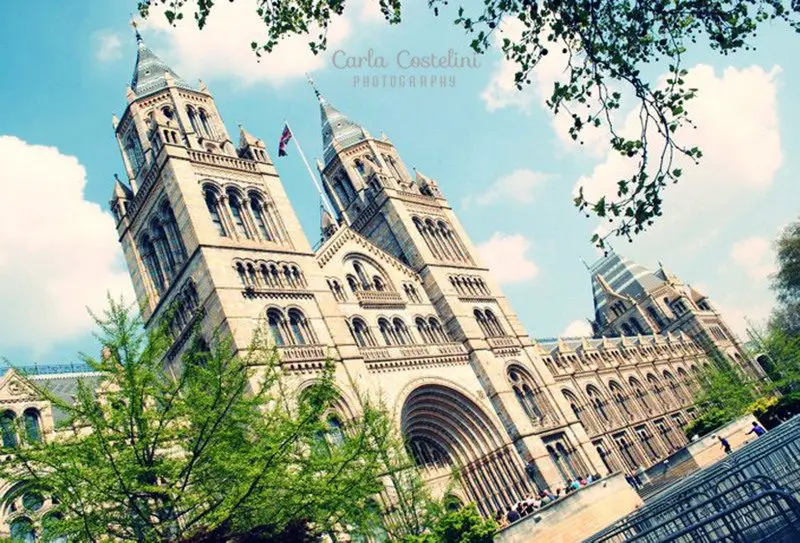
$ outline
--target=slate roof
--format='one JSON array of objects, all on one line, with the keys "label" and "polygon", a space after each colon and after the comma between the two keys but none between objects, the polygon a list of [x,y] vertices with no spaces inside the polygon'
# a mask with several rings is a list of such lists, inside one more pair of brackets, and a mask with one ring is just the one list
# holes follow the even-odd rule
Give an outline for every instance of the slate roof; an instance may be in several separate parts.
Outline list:
[{"label": "slate roof", "polygon": [[351,120],[333,106],[315,89],[320,104],[321,124],[325,167],[336,157],[337,148],[344,149],[367,139],[365,131],[361,126]]},{"label": "slate roof", "polygon": [[169,73],[174,80],[174,86],[190,90],[197,90],[183,79],[154,53],[144,42],[141,36],[137,30],[136,35],[138,46],[137,56],[133,76],[131,82],[131,88],[138,99],[169,87],[165,73]]},{"label": "slate roof", "polygon": [[598,261],[590,268],[595,313],[597,319],[610,301],[608,293],[601,283],[603,281],[618,295],[637,299],[647,292],[663,284],[666,279],[662,270],[654,272],[612,251]]}]

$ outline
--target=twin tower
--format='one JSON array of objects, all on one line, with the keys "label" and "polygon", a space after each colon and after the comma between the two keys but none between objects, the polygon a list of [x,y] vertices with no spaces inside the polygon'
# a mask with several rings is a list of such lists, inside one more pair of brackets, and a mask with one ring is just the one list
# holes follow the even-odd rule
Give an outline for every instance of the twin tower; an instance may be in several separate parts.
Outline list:
[{"label": "twin tower", "polygon": [[[125,180],[116,179],[111,207],[146,325],[153,326],[171,306],[179,308],[173,326],[175,341],[166,362],[177,364],[193,324],[198,322],[207,341],[217,332],[231,334],[237,350],[248,347],[256,323],[266,321],[281,353],[285,373],[299,392],[317,378],[327,357],[334,358],[341,399],[328,419],[333,433],[346,425],[358,410],[353,387],[382,399],[390,409],[426,479],[436,488],[444,488],[455,466],[462,472],[455,499],[476,503],[487,516],[538,489],[560,487],[573,476],[619,469],[641,461],[620,450],[612,431],[626,435],[631,447],[639,446],[633,422],[622,420],[620,429],[603,424],[594,432],[583,418],[596,415],[583,380],[591,378],[606,405],[613,399],[597,364],[562,374],[559,368],[572,356],[532,342],[435,182],[419,173],[410,174],[393,144],[384,137],[376,139],[318,95],[322,124],[323,161],[318,164],[326,194],[336,215],[323,214],[323,244],[314,251],[302,229],[264,143],[242,128],[234,144],[207,86],[188,84],[148,48],[137,31],[138,53],[125,111],[113,124],[125,167]],[[633,399],[621,358],[611,369]],[[660,364],[675,365],[677,357],[649,361],[662,381]],[[691,338],[669,336],[674,345],[692,345]],[[669,408],[687,418],[687,402]]]}]

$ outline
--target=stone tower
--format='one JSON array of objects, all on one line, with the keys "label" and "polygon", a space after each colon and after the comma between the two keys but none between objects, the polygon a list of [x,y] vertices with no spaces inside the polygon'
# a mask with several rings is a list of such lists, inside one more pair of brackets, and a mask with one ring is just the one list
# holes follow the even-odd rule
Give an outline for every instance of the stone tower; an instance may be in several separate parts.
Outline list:
[{"label": "stone tower", "polygon": [[205,338],[219,330],[232,334],[237,349],[248,346],[256,320],[265,319],[275,329],[280,344],[336,345],[336,329],[345,341],[350,337],[343,319],[337,318],[335,301],[321,276],[312,251],[263,142],[241,128],[238,143],[232,142],[209,90],[202,82],[193,86],[182,79],[148,48],[137,31],[138,52],[133,76],[128,92],[128,105],[120,119],[113,119],[128,181],[116,180],[111,207],[117,218],[117,228],[147,327],[155,324],[168,308],[176,307],[174,356],[180,350],[192,317],[201,319]]},{"label": "stone tower", "polygon": [[[449,337],[465,346],[471,367],[480,386],[478,392],[489,400],[520,455],[543,473],[543,479],[558,480],[557,471],[568,471],[561,457],[577,452],[591,465],[598,461],[596,453],[561,394],[553,389],[554,381],[510,304],[492,277],[437,183],[420,172],[409,173],[396,149],[386,136],[376,138],[333,106],[315,89],[321,112],[323,159],[318,165],[326,193],[336,209],[340,223],[358,233],[411,268],[419,276],[426,294],[444,323]],[[530,401],[518,401],[522,390]]]}]

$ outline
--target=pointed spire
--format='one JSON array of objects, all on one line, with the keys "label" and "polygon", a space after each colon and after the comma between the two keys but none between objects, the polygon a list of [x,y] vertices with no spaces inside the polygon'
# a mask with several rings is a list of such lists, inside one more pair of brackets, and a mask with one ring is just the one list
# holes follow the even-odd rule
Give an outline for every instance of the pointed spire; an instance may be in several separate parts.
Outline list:
[{"label": "pointed spire", "polygon": [[134,22],[135,34],[138,46],[136,61],[130,87],[129,100],[132,94],[134,99],[143,97],[163,89],[174,86],[190,90],[197,90],[185,81],[147,47]]},{"label": "pointed spire", "polygon": [[348,118],[328,102],[322,95],[311,78],[307,73],[309,84],[312,88],[320,104],[321,126],[324,153],[323,157],[325,165],[329,164],[338,152],[370,138],[369,133],[362,127]]}]

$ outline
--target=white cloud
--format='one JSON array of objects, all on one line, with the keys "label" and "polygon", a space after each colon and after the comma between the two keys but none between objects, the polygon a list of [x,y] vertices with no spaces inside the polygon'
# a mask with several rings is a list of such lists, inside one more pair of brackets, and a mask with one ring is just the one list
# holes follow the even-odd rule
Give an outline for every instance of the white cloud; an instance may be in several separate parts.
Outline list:
[{"label": "white cloud", "polygon": [[[566,59],[562,54],[558,53],[543,58],[531,74],[531,84],[522,85],[522,89],[517,89],[515,82],[515,75],[520,69],[517,63],[504,57],[497,63],[489,82],[480,95],[490,112],[507,107],[515,107],[527,113],[531,111],[533,105],[537,103],[543,104],[552,89],[553,84],[564,70]],[[503,40],[507,38],[513,41],[519,41],[522,37],[525,27],[517,18],[504,18],[494,36],[494,44],[497,50],[501,51]]]},{"label": "white cloud", "polygon": [[[528,75],[529,83],[523,84],[521,89],[516,88],[515,75],[520,69],[518,64],[504,56],[496,65],[491,77],[480,95],[488,111],[492,112],[503,108],[516,108],[527,114],[531,113],[534,105],[538,105],[550,118],[556,136],[562,145],[572,149],[580,148],[596,155],[604,150],[603,144],[606,140],[606,133],[603,128],[585,127],[581,134],[583,145],[573,140],[569,134],[569,129],[572,125],[572,117],[563,110],[555,117],[545,102],[551,97],[555,82],[568,82],[568,74],[569,56],[563,52],[564,44],[556,43],[548,47],[548,54],[542,58]],[[495,49],[502,52],[502,43],[505,38],[518,42],[522,39],[525,25],[516,18],[505,18],[494,36]],[[596,109],[596,105],[586,103],[583,107],[588,110],[592,108]],[[542,41],[547,41],[547,34],[545,31],[540,37]],[[573,103],[572,108],[580,107]]]},{"label": "white cloud", "polygon": [[510,201],[521,203],[531,203],[534,199],[536,189],[544,182],[547,176],[545,174],[528,169],[521,168],[513,171],[509,174],[496,179],[485,191],[464,199],[465,208],[473,204],[479,205],[489,205],[501,202],[506,203]]},{"label": "white cloud", "polygon": [[594,334],[591,325],[585,320],[575,320],[568,324],[559,336],[564,337],[581,337],[583,336],[590,337]]},{"label": "white cloud", "polygon": [[83,199],[87,173],[75,157],[63,155],[56,148],[34,145],[12,136],[0,136],[0,186],[4,194],[0,201],[0,306],[5,317],[0,332],[0,345],[8,347],[25,347],[39,353],[46,352],[55,342],[76,338],[92,329],[93,323],[85,308],[104,309],[106,292],[133,300],[131,282],[123,264],[112,217],[96,204]]},{"label": "white cloud", "polygon": [[111,62],[120,59],[122,55],[122,43],[119,35],[109,31],[101,31],[95,36],[96,46],[95,55],[96,59],[102,62]]},{"label": "white cloud", "polygon": [[[167,42],[165,48],[160,50],[165,60],[174,63],[173,68],[185,78],[230,79],[245,85],[261,82],[279,84],[330,65],[329,57],[353,35],[354,23],[363,26],[383,21],[382,15],[369,8],[367,4],[348,6],[347,14],[354,13],[352,21],[347,16],[337,17],[329,27],[327,35],[328,49],[324,54],[314,55],[308,48],[308,36],[293,36],[282,41],[271,54],[263,56],[259,59],[251,49],[251,42],[264,43],[266,39],[266,27],[257,14],[253,2],[220,2],[215,5],[204,29],[200,31],[192,19],[181,21],[175,28],[169,25],[161,12],[151,8],[152,13],[142,25],[144,33],[155,32]],[[317,32],[312,30],[310,35],[316,38]]]},{"label": "white cloud", "polygon": [[495,232],[489,240],[478,245],[477,250],[490,269],[495,279],[502,284],[507,284],[523,282],[534,279],[540,273],[537,266],[526,254],[531,246],[531,242],[521,234],[505,234],[501,232]]},{"label": "white cloud", "polygon": [[765,238],[757,236],[752,236],[745,239],[735,242],[732,247],[730,254],[732,261],[740,266],[749,278],[758,281],[763,281],[771,274],[777,270],[773,258],[770,241]]},{"label": "white cloud", "polygon": [[[661,243],[678,240],[684,245],[710,235],[736,216],[736,211],[747,207],[750,196],[770,186],[783,161],[780,138],[776,79],[781,70],[777,66],[767,71],[757,65],[742,69],[730,67],[718,75],[712,67],[700,64],[691,69],[685,79],[688,87],[698,88],[697,97],[688,103],[689,115],[698,127],[693,130],[687,129],[678,134],[678,142],[685,147],[699,146],[704,154],[699,165],[679,164],[685,173],[678,184],[668,186],[664,192],[663,217],[658,218],[650,234],[645,235],[649,245],[657,246]],[[588,200],[594,201],[603,196],[616,197],[617,180],[633,175],[635,161],[624,159],[617,153],[609,151],[605,159],[595,167],[591,174],[580,178],[574,187],[575,193],[581,185]],[[621,130],[626,135],[639,130],[638,112],[631,111]],[[691,243],[698,251],[703,244]],[[657,139],[651,139],[652,144],[659,145]]]},{"label": "white cloud", "polygon": [[718,302],[715,304],[724,320],[741,341],[748,341],[749,337],[747,331],[751,323],[757,327],[763,325],[767,320],[771,311],[772,304],[770,300],[764,300],[753,304],[743,305],[739,302],[730,305],[723,302]]}]

